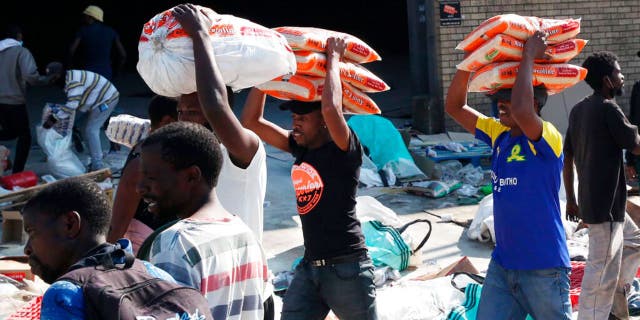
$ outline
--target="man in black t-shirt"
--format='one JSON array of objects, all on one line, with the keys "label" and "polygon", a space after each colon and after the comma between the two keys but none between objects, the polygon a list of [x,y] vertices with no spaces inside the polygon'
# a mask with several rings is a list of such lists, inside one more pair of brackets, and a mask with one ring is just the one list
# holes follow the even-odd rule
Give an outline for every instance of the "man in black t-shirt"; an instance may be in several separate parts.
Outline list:
[{"label": "man in black t-shirt", "polygon": [[[640,263],[640,230],[625,212],[626,202],[626,186],[624,172],[622,149],[640,155],[640,138],[637,127],[629,122],[613,98],[620,95],[624,81],[616,56],[610,52],[597,52],[588,57],[582,65],[589,71],[585,80],[595,92],[581,101],[571,111],[564,146],[565,159],[563,172],[567,201],[566,210],[569,218],[581,218],[589,227],[589,253],[584,275],[580,297],[579,319],[608,319],[610,313],[621,319],[629,319],[627,300],[625,295]],[[573,166],[575,162],[579,185],[577,203],[574,191]]]},{"label": "man in black t-shirt", "polygon": [[355,214],[355,199],[362,154],[361,145],[354,132],[350,130],[342,114],[342,92],[338,64],[346,48],[345,40],[331,37],[327,43],[327,73],[321,102],[306,102],[293,101],[283,104],[280,108],[292,111],[293,130],[288,131],[264,119],[263,114],[265,94],[254,88],[249,94],[242,118],[243,125],[257,134],[263,140],[277,148],[293,154],[295,160],[291,173],[293,185],[296,193],[297,207],[302,223],[305,249],[304,260],[297,266],[295,276],[284,299],[281,320],[302,319],[324,319],[330,309],[342,320],[361,319],[377,319],[373,278],[373,265],[368,255],[360,225]]}]

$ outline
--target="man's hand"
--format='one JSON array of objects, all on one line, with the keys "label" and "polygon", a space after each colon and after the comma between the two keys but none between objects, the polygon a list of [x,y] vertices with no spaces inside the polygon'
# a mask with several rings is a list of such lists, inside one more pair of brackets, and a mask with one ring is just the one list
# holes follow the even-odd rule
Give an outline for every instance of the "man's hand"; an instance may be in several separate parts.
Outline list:
[{"label": "man's hand", "polygon": [[50,129],[57,121],[53,115],[49,115],[45,122],[44,121],[43,125],[42,125],[44,129]]},{"label": "man's hand", "polygon": [[575,222],[579,222],[581,219],[581,217],[578,205],[575,203],[567,202],[566,207],[566,219],[569,221]]},{"label": "man's hand", "polygon": [[526,42],[524,48],[523,59],[525,55],[534,59],[550,59],[549,55],[545,53],[547,47],[546,38],[546,34],[541,31],[536,31]]},{"label": "man's hand", "polygon": [[347,47],[346,42],[344,38],[334,37],[329,37],[327,40],[326,53],[328,58],[336,56],[340,59],[342,58],[345,52]]},{"label": "man's hand", "polygon": [[204,11],[197,7],[192,4],[182,4],[177,6],[172,10],[172,14],[175,18],[181,25],[185,32],[192,37],[196,34],[201,31],[208,32],[212,25],[213,25],[212,18],[207,15]]}]

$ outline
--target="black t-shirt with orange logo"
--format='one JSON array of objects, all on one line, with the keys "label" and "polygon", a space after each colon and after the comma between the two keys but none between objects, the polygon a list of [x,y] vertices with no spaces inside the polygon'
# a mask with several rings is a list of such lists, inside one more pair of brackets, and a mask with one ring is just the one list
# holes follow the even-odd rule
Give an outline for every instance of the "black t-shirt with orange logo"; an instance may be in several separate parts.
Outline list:
[{"label": "black t-shirt with orange logo", "polygon": [[296,159],[291,172],[292,181],[296,195],[298,212],[301,218],[305,248],[305,257],[313,260],[329,258],[360,252],[365,253],[366,247],[360,224],[355,214],[356,195],[359,173],[362,160],[362,150],[360,142],[353,131],[351,131],[349,149],[344,152],[332,141],[316,149],[309,149],[299,146],[294,140],[292,136],[289,137],[289,145],[293,155]]}]

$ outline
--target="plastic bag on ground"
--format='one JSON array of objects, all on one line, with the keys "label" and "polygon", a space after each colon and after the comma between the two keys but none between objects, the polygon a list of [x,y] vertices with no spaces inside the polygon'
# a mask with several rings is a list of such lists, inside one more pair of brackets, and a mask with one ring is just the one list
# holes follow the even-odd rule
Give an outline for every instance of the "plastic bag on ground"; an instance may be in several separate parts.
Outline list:
[{"label": "plastic bag on ground", "polygon": [[387,225],[392,226],[397,228],[402,226],[403,222],[398,217],[396,213],[391,209],[385,206],[376,199],[370,196],[358,196],[356,199],[356,216],[361,221],[377,220]]},{"label": "plastic bag on ground", "polygon": [[52,129],[44,129],[41,124],[36,127],[37,139],[38,143],[47,157],[47,167],[50,173],[57,178],[66,178],[80,175],[85,173],[86,169],[82,163],[71,149],[71,143],[72,135],[69,134],[65,136],[60,135],[59,133]]},{"label": "plastic bag on ground", "polygon": [[472,240],[476,240],[480,242],[487,242],[491,241],[495,243],[495,234],[493,212],[493,195],[488,195],[479,203],[477,212],[473,220],[466,233],[468,238]]},{"label": "plastic bag on ground", "polygon": [[[225,84],[235,90],[251,87],[286,74],[294,74],[296,70],[295,57],[284,36],[275,31],[244,19],[230,15],[221,15],[208,8],[200,7],[212,18],[213,24],[209,30],[210,42],[214,50],[215,58]],[[171,14],[170,9],[155,16],[144,25],[138,46],[139,56],[137,70],[150,88],[157,94],[170,97],[196,92],[194,56],[193,58],[193,42]]]},{"label": "plastic bag on ground", "polygon": [[395,176],[401,180],[421,180],[426,179],[425,174],[417,167],[405,145],[401,135],[391,122],[383,117],[367,115],[365,116],[352,116],[348,121],[348,125],[354,130],[363,146],[367,147],[371,158],[378,168],[383,168],[388,165],[392,170]]},{"label": "plastic bag on ground", "polygon": [[464,294],[451,286],[451,276],[447,276],[425,281],[399,281],[392,286],[388,286],[377,290],[376,302],[377,306],[379,319],[384,320],[407,320],[430,319],[445,319],[450,310],[463,303],[464,298]]}]

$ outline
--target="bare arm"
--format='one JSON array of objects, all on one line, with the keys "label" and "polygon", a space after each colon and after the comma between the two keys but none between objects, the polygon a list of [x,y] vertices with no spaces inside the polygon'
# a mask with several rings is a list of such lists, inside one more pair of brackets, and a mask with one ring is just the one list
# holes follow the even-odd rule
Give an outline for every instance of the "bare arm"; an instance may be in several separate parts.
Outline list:
[{"label": "bare arm", "polygon": [[342,84],[340,78],[340,73],[338,64],[346,49],[346,43],[344,39],[331,37],[327,41],[327,63],[326,65],[327,73],[324,84],[321,101],[321,111],[326,125],[333,141],[342,151],[347,151],[349,147],[350,135],[350,131],[342,113]]},{"label": "bare arm", "polygon": [[572,221],[576,221],[580,219],[579,207],[578,207],[574,190],[574,164],[573,155],[565,153],[564,158],[563,176],[566,198],[566,215],[568,220]]},{"label": "bare arm", "polygon": [[118,186],[113,206],[112,213],[111,227],[107,237],[107,241],[113,243],[124,236],[131,221],[134,217],[141,198],[141,197],[136,191],[136,185],[140,179],[140,174],[138,169],[139,163],[139,158],[135,158],[129,162],[123,170]]},{"label": "bare arm", "polygon": [[241,118],[241,122],[244,127],[254,132],[265,142],[285,152],[290,152],[289,144],[288,141],[289,131],[284,129],[277,125],[265,119],[264,116],[265,94],[257,88],[252,88],[247,97]]},{"label": "bare arm", "polygon": [[234,114],[229,105],[226,88],[216,62],[212,46],[208,45],[209,38],[208,31],[212,20],[194,6],[190,5],[181,5],[173,9],[173,14],[193,40],[197,90],[199,99],[204,114],[221,142],[228,150],[231,160],[239,167],[246,168],[251,162],[258,148],[260,142],[244,128]]},{"label": "bare arm", "polygon": [[445,111],[468,132],[475,134],[475,130],[478,118],[482,116],[482,114],[467,105],[467,97],[468,83],[471,75],[469,72],[461,70],[457,70],[453,78],[447,93],[445,105]]},{"label": "bare arm", "polygon": [[539,31],[532,36],[526,42],[522,60],[520,64],[515,83],[512,91],[510,111],[514,120],[527,138],[533,141],[537,141],[541,138],[543,129],[543,121],[538,115],[534,107],[533,76],[534,59],[544,58],[546,47],[545,34]]}]

